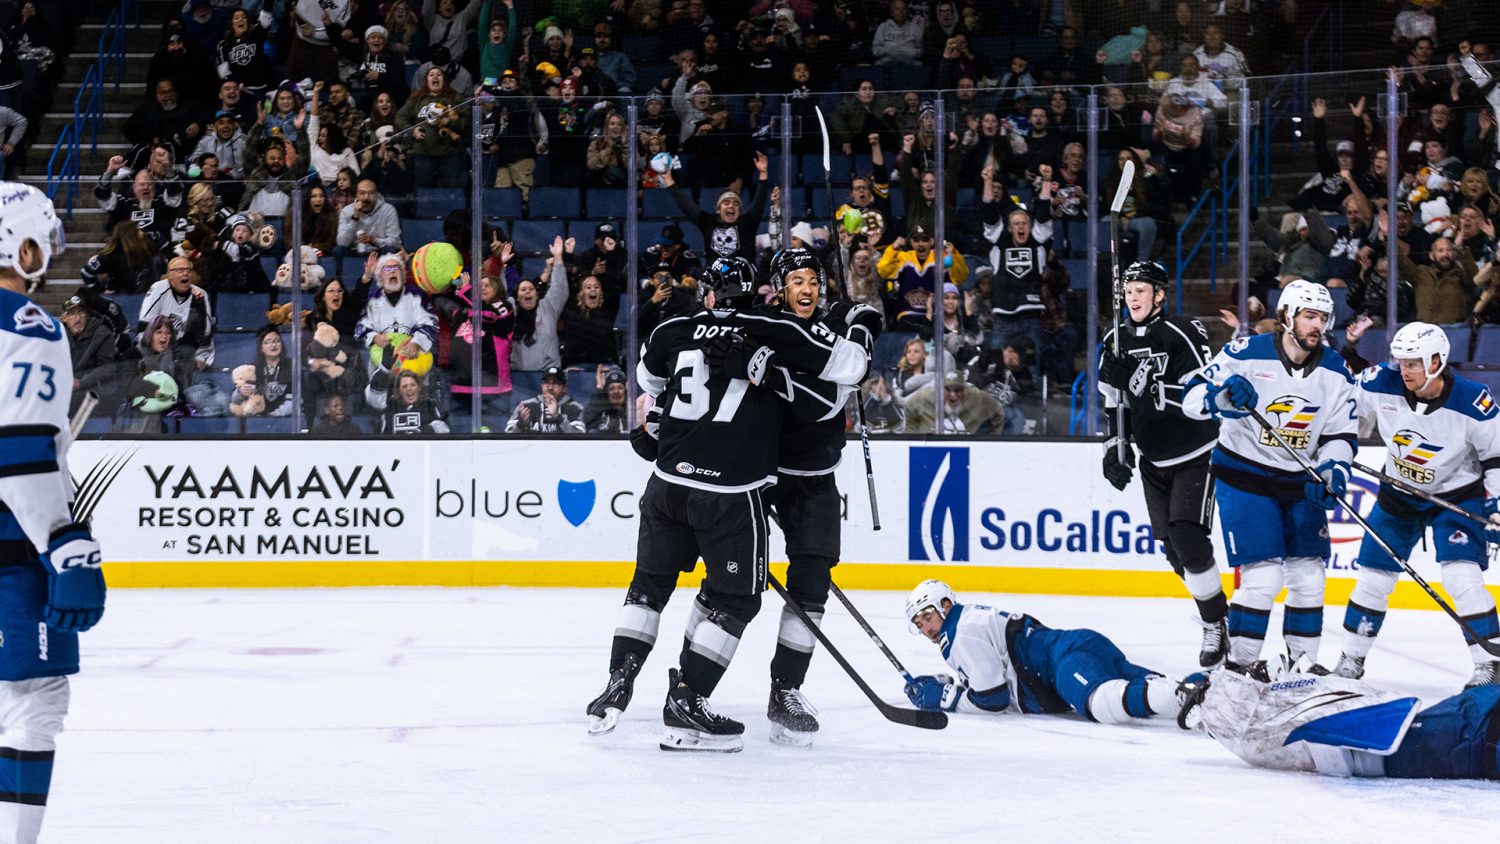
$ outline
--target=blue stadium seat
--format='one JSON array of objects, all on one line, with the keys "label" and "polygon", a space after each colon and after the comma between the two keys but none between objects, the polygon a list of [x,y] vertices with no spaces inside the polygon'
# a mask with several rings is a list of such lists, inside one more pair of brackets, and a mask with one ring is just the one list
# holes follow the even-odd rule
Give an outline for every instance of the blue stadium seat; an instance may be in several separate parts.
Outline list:
[{"label": "blue stadium seat", "polygon": [[828,224],[832,219],[833,211],[848,198],[835,193],[831,201],[828,192],[820,188],[811,192],[811,201],[812,217],[820,224]]},{"label": "blue stadium seat", "polygon": [[545,253],[548,251],[554,238],[566,235],[566,224],[564,220],[518,220],[513,224],[511,234],[516,250]]},{"label": "blue stadium seat", "polygon": [[[1466,362],[1472,359],[1469,353],[1470,342],[1472,335],[1472,328],[1466,324],[1445,324],[1441,327],[1447,335],[1450,343],[1450,361],[1456,363]],[[1500,363],[1500,361],[1479,359],[1479,362],[1490,363]]]},{"label": "blue stadium seat", "polygon": [[1462,370],[1461,374],[1468,379],[1479,382],[1488,388],[1492,396],[1500,394],[1500,370],[1494,369],[1484,370]]},{"label": "blue stadium seat", "polygon": [[574,218],[581,215],[580,193],[577,188],[533,187],[530,192],[529,215],[531,219],[545,219],[549,218],[562,219]]},{"label": "blue stadium seat", "polygon": [[[626,34],[619,37],[619,47],[632,61],[635,66],[650,65],[660,62],[662,58],[662,44],[660,36],[654,35],[640,35]],[[647,83],[654,84],[656,80],[647,78],[640,81]],[[642,90],[648,89],[650,85],[642,83]]]},{"label": "blue stadium seat", "polygon": [[541,371],[512,370],[511,374],[513,389],[512,408],[526,400],[534,397],[540,393]]},{"label": "blue stadium seat", "polygon": [[1356,348],[1359,355],[1372,364],[1378,364],[1389,359],[1389,348],[1385,330],[1372,328],[1362,335]]},{"label": "blue stadium seat", "polygon": [[266,313],[270,305],[268,296],[263,294],[222,293],[217,296],[215,306],[216,328],[221,331],[232,329],[255,330],[266,324]]},{"label": "blue stadium seat", "polygon": [[116,294],[106,298],[115,302],[121,309],[133,330],[135,325],[138,320],[144,299],[144,294]]},{"label": "blue stadium seat", "polygon": [[645,191],[643,199],[643,215],[652,218],[676,218],[682,213],[671,196],[669,191],[665,189],[653,189]]},{"label": "blue stadium seat", "polygon": [[1494,364],[1500,363],[1500,325],[1487,325],[1479,327],[1478,338],[1472,360]]},{"label": "blue stadium seat", "polygon": [[223,417],[182,417],[176,419],[177,433],[189,435],[218,435],[237,434],[241,432],[241,418],[233,416]]},{"label": "blue stadium seat", "polygon": [[324,256],[319,259],[319,265],[323,269],[325,280],[341,276],[340,260],[332,256]]},{"label": "blue stadium seat", "polygon": [[[843,96],[851,95],[856,91],[861,80],[870,79],[878,90],[885,90],[885,70],[883,66],[861,66],[845,67],[840,70],[837,82],[836,90]],[[825,115],[829,111],[825,108]]]},{"label": "blue stadium seat", "polygon": [[820,153],[805,153],[799,156],[795,165],[800,173],[804,184],[811,186],[821,186],[824,176],[824,170]]},{"label": "blue stadium seat", "polygon": [[277,255],[263,255],[259,260],[262,269],[268,280],[274,281],[281,262],[281,258],[285,256],[284,252]]},{"label": "blue stadium seat", "polygon": [[408,251],[413,251],[428,243],[443,240],[443,229],[441,221],[431,220],[403,220],[402,225],[402,240]]},{"label": "blue stadium seat", "polygon": [[895,367],[899,361],[905,345],[908,341],[917,335],[912,332],[886,331],[876,341],[872,356],[872,368],[878,372],[883,372]]},{"label": "blue stadium seat", "polygon": [[595,370],[591,367],[579,367],[567,369],[567,387],[570,397],[581,404],[585,404],[595,391],[596,375]]},{"label": "blue stadium seat", "polygon": [[684,242],[702,259],[706,262],[708,258],[704,248],[704,241],[702,232],[697,226],[690,223],[681,226],[684,236]]},{"label": "blue stadium seat", "polygon": [[515,188],[485,188],[482,197],[483,209],[483,216],[511,220],[519,218],[522,214],[521,192]]},{"label": "blue stadium seat", "polygon": [[890,230],[900,231],[900,226],[894,226],[896,222],[904,219],[904,195],[897,184],[891,184],[889,192],[891,214],[896,220],[887,220],[887,239],[889,240]]},{"label": "blue stadium seat", "polygon": [[81,432],[83,434],[106,434],[111,433],[113,422],[108,415],[103,415],[96,413],[86,420]]},{"label": "blue stadium seat", "polygon": [[924,65],[898,65],[888,65],[889,79],[888,90],[898,94],[907,90],[921,90],[928,87],[934,69]]},{"label": "blue stadium seat", "polygon": [[1089,261],[1085,258],[1068,258],[1061,261],[1069,274],[1070,290],[1086,290],[1088,286],[1088,269]]},{"label": "blue stadium seat", "polygon": [[244,417],[244,433],[252,435],[288,435],[297,433],[300,427],[295,417],[259,417]]},{"label": "blue stadium seat", "polygon": [[433,219],[441,219],[453,210],[467,207],[466,189],[460,188],[438,188],[418,186],[416,197],[416,216],[420,218]]},{"label": "blue stadium seat", "polygon": [[227,395],[233,391],[234,387],[231,373],[211,370],[196,374],[193,383],[207,382],[212,383]]},{"label": "blue stadium seat", "polygon": [[216,333],[214,337],[215,355],[214,367],[225,370],[230,370],[239,365],[254,363],[256,352],[256,336],[252,333]]},{"label": "blue stadium seat", "polygon": [[[585,204],[586,213],[593,218],[624,218],[627,210],[626,190],[618,188],[591,188],[586,191]],[[575,208],[574,216],[581,216],[583,212]]]}]

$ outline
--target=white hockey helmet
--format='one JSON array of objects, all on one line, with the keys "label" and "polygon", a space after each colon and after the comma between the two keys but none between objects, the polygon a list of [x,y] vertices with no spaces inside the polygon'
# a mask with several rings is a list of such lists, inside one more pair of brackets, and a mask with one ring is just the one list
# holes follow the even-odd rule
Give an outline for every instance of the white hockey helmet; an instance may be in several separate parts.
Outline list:
[{"label": "white hockey helmet", "polygon": [[[1390,356],[1395,361],[1417,359],[1422,361],[1426,378],[1423,384],[1424,388],[1446,368],[1451,348],[1447,334],[1439,326],[1421,322],[1413,322],[1401,327],[1393,337],[1390,348]],[[1439,356],[1440,366],[1436,373],[1428,371],[1433,355]]]},{"label": "white hockey helmet", "polygon": [[920,633],[914,621],[915,615],[930,606],[937,610],[940,615],[947,616],[942,607],[942,602],[945,598],[954,604],[958,603],[955,593],[950,586],[941,580],[930,579],[922,582],[911,592],[905,604],[905,616],[908,620],[909,632]]},{"label": "white hockey helmet", "polygon": [[1290,328],[1292,321],[1301,310],[1307,309],[1325,313],[1332,319],[1334,308],[1333,300],[1326,287],[1320,284],[1302,279],[1294,279],[1283,289],[1278,304],[1278,309],[1285,311],[1281,321],[1284,326]]},{"label": "white hockey helmet", "polygon": [[[37,282],[46,271],[52,259],[60,254],[65,247],[65,236],[62,223],[55,212],[52,202],[42,191],[31,185],[17,182],[0,182],[0,267],[14,270],[29,282]],[[23,244],[30,239],[41,252],[42,261],[39,269],[29,273],[20,266],[20,252]]]}]

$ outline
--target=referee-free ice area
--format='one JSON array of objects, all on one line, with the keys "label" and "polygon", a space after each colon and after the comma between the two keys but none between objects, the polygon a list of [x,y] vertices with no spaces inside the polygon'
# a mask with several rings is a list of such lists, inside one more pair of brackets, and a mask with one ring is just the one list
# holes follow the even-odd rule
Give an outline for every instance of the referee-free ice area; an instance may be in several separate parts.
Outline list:
[{"label": "referee-free ice area", "polygon": [[[1056,841],[1490,841],[1500,829],[1500,783],[1349,780],[1250,769],[1205,736],[1181,732],[1170,721],[1116,728],[1058,716],[956,716],[945,731],[922,731],[886,722],[824,652],[816,655],[805,689],[824,726],[810,750],[769,744],[764,715],[780,602],[770,591],[713,700],[717,709],[748,724],[744,752],[729,755],[665,753],[657,748],[661,705],[692,591],[680,589],[663,617],[661,641],[636,685],[635,699],[614,735],[589,738],[583,708],[602,686],[621,590],[391,588],[299,590],[115,590],[102,625],[84,637],[84,672],[74,679],[72,709],[60,745],[43,840],[54,842],[277,842]],[[1107,633],[1137,662],[1175,675],[1194,668],[1198,634],[1190,601],[961,594],[961,599],[1029,612],[1053,627],[1090,626]],[[1459,689],[1472,668],[1455,625],[1439,612],[1393,611],[1369,664],[1369,679],[1436,700]],[[938,649],[904,630],[899,592],[852,592],[851,596],[914,674],[942,670]],[[887,700],[903,702],[900,678],[841,608],[831,601],[823,629]],[[1341,606],[1327,613],[1323,658],[1337,658]]]}]

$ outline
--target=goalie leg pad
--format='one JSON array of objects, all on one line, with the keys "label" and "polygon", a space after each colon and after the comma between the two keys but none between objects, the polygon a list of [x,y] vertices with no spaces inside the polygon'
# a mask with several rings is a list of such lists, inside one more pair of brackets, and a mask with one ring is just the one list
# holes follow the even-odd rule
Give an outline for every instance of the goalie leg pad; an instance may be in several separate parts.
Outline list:
[{"label": "goalie leg pad", "polygon": [[1267,633],[1271,611],[1276,597],[1283,585],[1282,562],[1278,559],[1240,565],[1240,587],[1235,591],[1228,615],[1228,626],[1231,642],[1229,659],[1239,665],[1248,665],[1258,659]]},{"label": "goalie leg pad", "polygon": [[1399,576],[1395,573],[1371,568],[1361,568],[1347,606],[1344,622],[1345,633],[1343,651],[1348,656],[1362,658],[1367,656],[1386,616],[1390,596],[1396,585]]}]

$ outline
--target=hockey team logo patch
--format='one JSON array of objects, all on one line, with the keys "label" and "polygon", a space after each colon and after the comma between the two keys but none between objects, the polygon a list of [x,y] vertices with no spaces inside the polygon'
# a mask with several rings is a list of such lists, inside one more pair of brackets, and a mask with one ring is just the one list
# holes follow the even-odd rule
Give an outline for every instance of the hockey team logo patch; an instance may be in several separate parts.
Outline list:
[{"label": "hockey team logo patch", "polygon": [[1427,464],[1444,450],[1443,446],[1431,443],[1421,433],[1411,429],[1403,429],[1392,436],[1391,443],[1392,461],[1399,475],[1404,479],[1414,483],[1424,485],[1432,483],[1435,478],[1435,472]]},{"label": "hockey team logo patch", "polygon": [[[1265,413],[1268,418],[1275,426],[1276,430],[1291,448],[1301,451],[1307,450],[1310,439],[1310,429],[1321,407],[1309,403],[1306,399],[1292,394],[1276,398],[1266,406]],[[1281,445],[1268,431],[1262,430],[1260,434],[1260,444],[1269,448],[1277,448]]]},{"label": "hockey team logo patch", "polygon": [[968,447],[937,447],[915,446],[909,450],[908,557],[915,561],[969,561],[970,481],[970,455]]},{"label": "hockey team logo patch", "polygon": [[595,504],[597,493],[595,481],[573,482],[560,479],[557,486],[557,497],[560,510],[567,521],[577,528],[589,517]]},{"label": "hockey team logo patch", "polygon": [[1488,389],[1483,389],[1473,403],[1475,408],[1484,416],[1491,416],[1495,411],[1495,404],[1490,392]]}]

